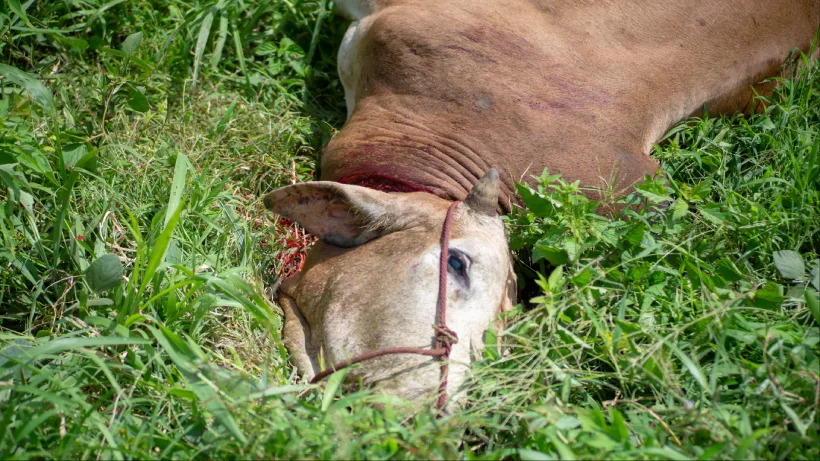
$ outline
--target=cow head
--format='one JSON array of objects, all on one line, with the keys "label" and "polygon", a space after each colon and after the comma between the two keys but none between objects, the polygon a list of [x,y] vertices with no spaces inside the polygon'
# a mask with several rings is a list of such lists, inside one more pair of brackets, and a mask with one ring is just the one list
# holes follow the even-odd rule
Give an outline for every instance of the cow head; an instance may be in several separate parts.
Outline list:
[{"label": "cow head", "polygon": [[[294,363],[304,376],[311,377],[323,368],[366,352],[391,347],[433,348],[435,341],[434,325],[438,317],[437,304],[441,229],[450,202],[424,192],[386,193],[358,186],[322,181],[291,185],[276,190],[265,196],[265,204],[270,210],[299,223],[321,240],[310,250],[303,271],[282,283],[279,292],[279,301],[285,313],[284,337]],[[496,213],[500,180],[496,171],[491,169],[456,208],[453,218],[449,249],[447,293],[447,325],[457,333],[459,340],[452,348],[447,392],[455,401],[472,359],[481,356],[484,333],[499,313],[512,305],[515,291],[515,280],[502,222]],[[404,397],[418,404],[435,395],[439,385],[439,360],[428,356],[402,354],[375,358],[350,371],[348,379],[359,379],[381,391]]]}]

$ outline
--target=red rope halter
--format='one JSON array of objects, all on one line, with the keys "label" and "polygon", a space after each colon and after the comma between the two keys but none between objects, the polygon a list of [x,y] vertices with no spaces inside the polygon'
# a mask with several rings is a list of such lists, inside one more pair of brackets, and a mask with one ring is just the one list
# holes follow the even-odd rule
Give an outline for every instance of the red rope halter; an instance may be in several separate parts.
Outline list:
[{"label": "red rope halter", "polygon": [[446,326],[446,309],[447,269],[449,254],[449,243],[452,220],[455,208],[461,202],[455,201],[449,207],[442,227],[441,240],[441,250],[439,270],[439,290],[438,294],[439,320],[437,325],[433,325],[436,335],[436,349],[429,349],[406,347],[400,347],[380,349],[368,352],[338,363],[318,373],[310,380],[310,384],[315,384],[336,371],[370,359],[387,355],[400,354],[415,354],[442,358],[440,369],[440,381],[437,404],[440,411],[444,409],[447,397],[448,373],[449,369],[448,364],[452,347],[458,340],[457,333]]}]

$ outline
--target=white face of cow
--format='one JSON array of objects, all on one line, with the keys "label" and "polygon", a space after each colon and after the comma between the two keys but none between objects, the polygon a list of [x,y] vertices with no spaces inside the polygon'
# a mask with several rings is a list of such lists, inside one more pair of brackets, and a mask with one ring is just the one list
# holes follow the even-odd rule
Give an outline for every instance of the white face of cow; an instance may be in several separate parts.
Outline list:
[{"label": "white face of cow", "polygon": [[[449,202],[426,193],[385,193],[361,187],[329,182],[313,182],[284,187],[269,194],[264,200],[268,208],[303,225],[308,231],[322,239],[311,250],[303,270],[280,287],[279,300],[286,317],[284,336],[295,364],[305,376],[310,377],[330,365],[373,350],[396,347],[434,348],[438,309],[440,235]],[[498,174],[493,171],[479,182],[465,201],[454,211],[449,249],[447,293],[447,324],[460,338],[451,353],[447,395],[457,398],[459,385],[463,382],[472,359],[481,355],[484,333],[499,312],[512,304],[515,282],[502,223],[496,214]],[[418,404],[436,396],[440,380],[440,360],[428,356],[401,354],[381,357],[366,361],[350,372],[349,377],[386,392],[404,397]]]}]

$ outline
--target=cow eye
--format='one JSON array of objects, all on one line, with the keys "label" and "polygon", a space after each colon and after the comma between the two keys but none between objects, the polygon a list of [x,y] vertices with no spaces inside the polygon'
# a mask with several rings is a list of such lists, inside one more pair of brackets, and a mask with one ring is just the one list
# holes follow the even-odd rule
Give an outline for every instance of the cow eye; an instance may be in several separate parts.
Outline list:
[{"label": "cow eye", "polygon": [[449,266],[455,271],[459,273],[463,273],[465,266],[464,264],[458,257],[454,256],[450,256],[449,259]]},{"label": "cow eye", "polygon": [[448,263],[449,269],[453,271],[457,275],[462,277],[466,277],[469,266],[469,258],[464,254],[458,250],[450,249],[450,255],[449,253]]}]

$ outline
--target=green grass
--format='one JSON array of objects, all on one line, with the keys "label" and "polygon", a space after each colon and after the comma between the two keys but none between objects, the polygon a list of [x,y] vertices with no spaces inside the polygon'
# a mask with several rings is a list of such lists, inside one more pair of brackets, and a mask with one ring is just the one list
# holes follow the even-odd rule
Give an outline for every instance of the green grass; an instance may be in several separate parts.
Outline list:
[{"label": "green grass", "polygon": [[519,269],[523,305],[508,317],[506,331],[488,333],[488,343],[504,342],[504,354],[489,346],[473,377],[467,407],[438,421],[430,408],[415,414],[402,401],[368,392],[298,384],[280,340],[281,314],[268,295],[288,249],[277,236],[278,224],[261,207],[259,195],[277,186],[312,179],[319,152],[344,120],[343,96],[335,74],[334,53],[346,25],[324,1],[5,1],[0,16],[0,240],[0,458],[456,458],[587,459],[592,458],[817,459],[820,403],[820,310],[818,306],[820,227],[820,64],[806,62],[793,79],[783,81],[764,112],[749,118],[701,118],[673,129],[654,155],[662,161],[667,179],[647,180],[628,201],[645,207],[627,207],[620,217],[605,219],[575,186],[545,172],[536,189],[519,188],[527,207],[506,218]]}]

